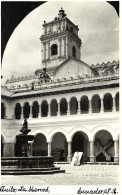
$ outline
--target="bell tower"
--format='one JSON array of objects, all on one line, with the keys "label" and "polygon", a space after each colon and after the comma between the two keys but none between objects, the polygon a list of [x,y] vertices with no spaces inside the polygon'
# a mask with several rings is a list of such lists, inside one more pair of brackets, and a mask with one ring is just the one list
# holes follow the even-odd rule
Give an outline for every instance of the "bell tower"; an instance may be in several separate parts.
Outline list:
[{"label": "bell tower", "polygon": [[69,58],[71,57],[79,60],[81,59],[81,55],[80,51],[81,45],[82,44],[81,40],[78,36],[78,30],[79,32],[78,26],[72,23],[67,17],[64,10],[62,8],[59,10],[58,17],[55,17],[53,21],[46,23],[48,22],[44,21],[43,28],[43,34],[40,39],[41,41],[42,62],[42,68],[48,68],[56,66],[58,66]]}]

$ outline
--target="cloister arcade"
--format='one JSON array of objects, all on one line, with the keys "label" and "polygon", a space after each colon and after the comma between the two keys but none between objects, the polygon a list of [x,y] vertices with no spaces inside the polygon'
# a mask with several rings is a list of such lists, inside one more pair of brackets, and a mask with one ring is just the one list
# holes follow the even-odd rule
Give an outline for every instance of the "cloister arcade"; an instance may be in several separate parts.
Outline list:
[{"label": "cloister arcade", "polygon": [[[118,91],[115,95],[115,97],[112,97],[112,94],[108,93],[103,94],[103,98],[100,98],[100,95],[96,94],[93,95],[91,99],[91,100],[87,97],[89,96],[83,95],[78,101],[78,98],[74,96],[70,98],[67,100],[66,98],[62,98],[59,100],[55,99],[51,99],[50,101],[45,99],[40,102],[38,101],[33,101],[31,104],[28,100],[28,102],[20,103],[22,102],[17,102],[14,107],[14,118],[16,119],[29,118],[36,118],[54,116],[74,115],[78,114],[97,113],[106,112],[119,111],[119,93]],[[1,114],[3,120],[5,117],[5,103],[1,103]]]},{"label": "cloister arcade", "polygon": [[[116,138],[115,131],[110,132],[110,129],[107,129],[107,130],[99,128],[99,130],[92,133],[92,136],[90,136],[90,132],[85,132],[85,130],[81,130],[77,128],[70,136],[63,131],[52,132],[52,135],[47,134],[47,135],[40,132],[36,133],[36,131],[32,133],[35,137],[34,141],[30,142],[29,144],[30,150],[29,155],[36,156],[54,156],[54,160],[57,161],[71,161],[73,155],[75,151],[83,152],[83,161],[86,162],[92,161],[101,162],[101,161],[106,162],[106,161],[111,162],[115,161],[116,163],[116,158],[120,157],[119,156],[119,142]],[[21,156],[21,149],[20,145],[19,145],[16,140],[15,147],[15,156]],[[3,137],[1,137],[1,154],[3,155],[4,152]],[[91,137],[93,137],[93,140],[91,140]]]}]

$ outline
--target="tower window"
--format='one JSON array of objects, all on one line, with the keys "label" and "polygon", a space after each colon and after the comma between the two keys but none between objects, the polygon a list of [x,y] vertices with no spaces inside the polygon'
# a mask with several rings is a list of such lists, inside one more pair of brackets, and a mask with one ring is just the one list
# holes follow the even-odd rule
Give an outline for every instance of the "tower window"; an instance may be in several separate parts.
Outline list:
[{"label": "tower window", "polygon": [[76,49],[74,45],[72,48],[72,56],[76,58]]},{"label": "tower window", "polygon": [[54,43],[51,47],[51,55],[57,55],[58,51],[57,50],[57,45],[55,44]]}]

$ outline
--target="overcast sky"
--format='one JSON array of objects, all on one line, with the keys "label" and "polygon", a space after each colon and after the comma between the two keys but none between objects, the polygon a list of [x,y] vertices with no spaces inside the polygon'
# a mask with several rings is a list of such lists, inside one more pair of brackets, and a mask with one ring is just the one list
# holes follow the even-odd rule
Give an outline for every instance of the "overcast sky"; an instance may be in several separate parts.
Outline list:
[{"label": "overcast sky", "polygon": [[17,27],[14,31],[12,35],[9,40],[3,56],[2,68],[3,82],[8,79],[10,79],[13,74],[16,77],[20,76],[33,75],[35,70],[41,68],[41,44],[39,39],[43,32],[42,29],[42,25],[44,20],[48,22],[54,19],[54,17],[58,16],[58,11],[62,6],[68,18],[75,24],[79,26],[79,36],[82,41],[81,56],[81,60],[89,64],[89,65],[94,64],[116,60],[119,60],[119,21],[118,16],[116,12],[112,6],[105,2],[87,2],[89,1],[84,2],[80,1],[70,2],[60,1],[56,2],[54,1],[45,3],[37,8],[29,14],[23,20]]}]

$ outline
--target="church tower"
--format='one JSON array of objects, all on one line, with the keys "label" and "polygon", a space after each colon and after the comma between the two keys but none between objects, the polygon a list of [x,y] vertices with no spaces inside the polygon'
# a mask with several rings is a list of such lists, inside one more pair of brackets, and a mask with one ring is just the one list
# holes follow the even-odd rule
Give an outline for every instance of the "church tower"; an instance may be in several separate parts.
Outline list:
[{"label": "church tower", "polygon": [[79,32],[78,26],[72,23],[67,17],[64,10],[61,8],[59,11],[58,17],[55,17],[53,21],[46,23],[48,22],[44,21],[43,28],[43,34],[40,39],[41,41],[42,62],[42,68],[49,68],[58,66],[65,61],[71,57],[79,60],[81,59],[81,55],[80,51],[81,45],[82,44],[81,40],[78,36],[78,30]]}]

